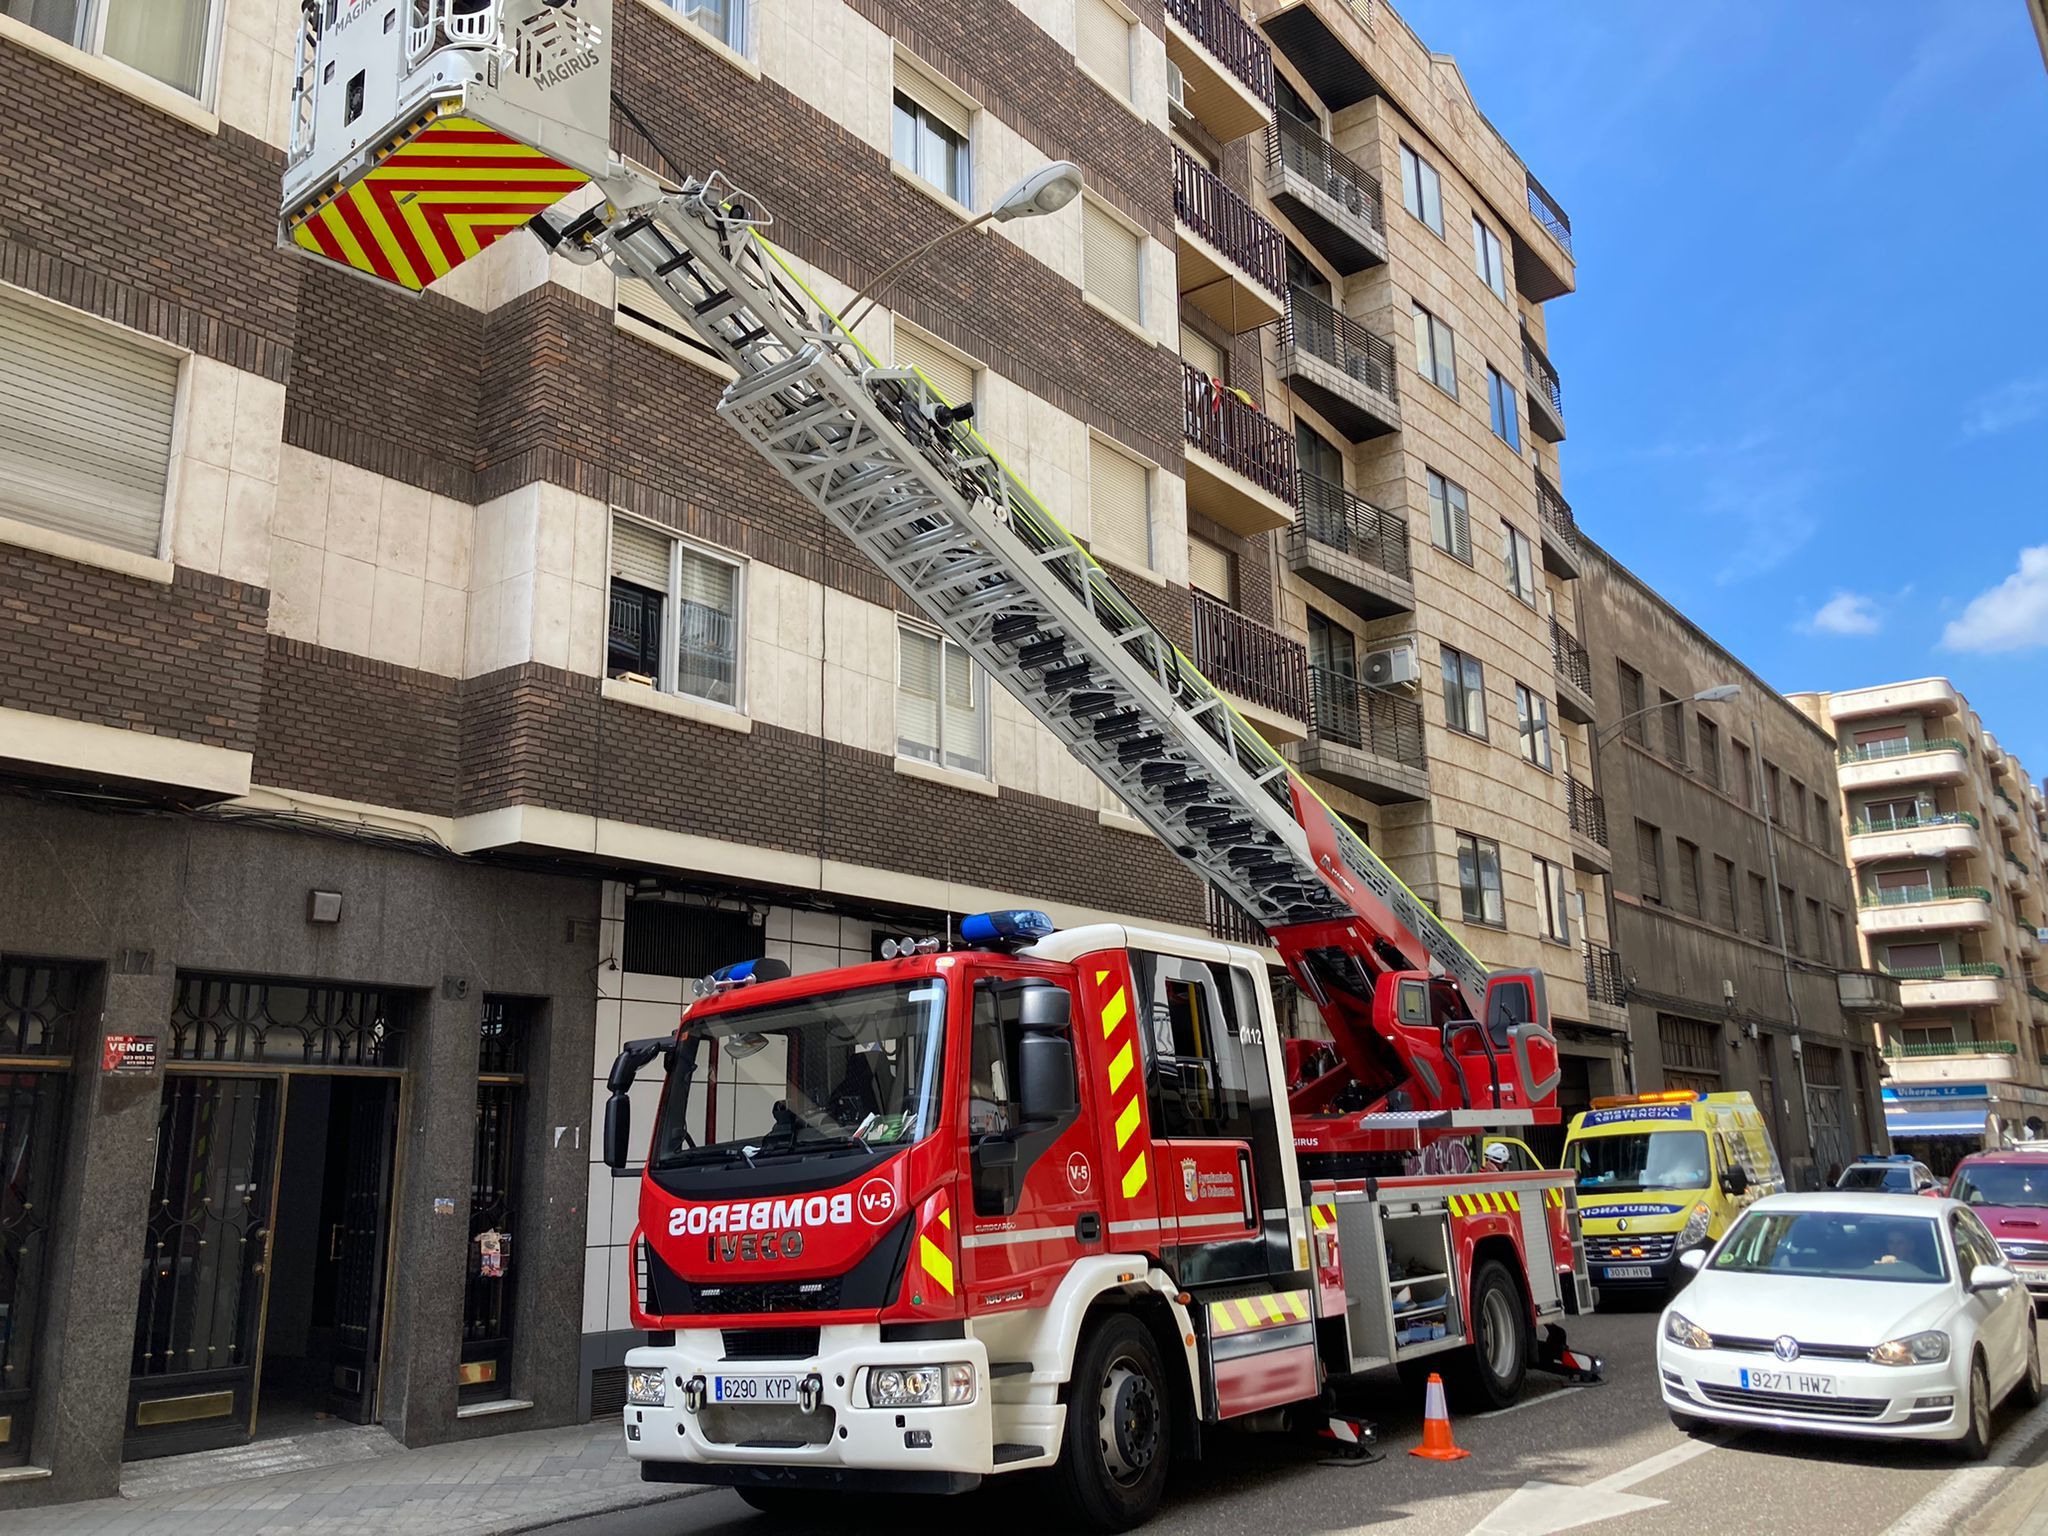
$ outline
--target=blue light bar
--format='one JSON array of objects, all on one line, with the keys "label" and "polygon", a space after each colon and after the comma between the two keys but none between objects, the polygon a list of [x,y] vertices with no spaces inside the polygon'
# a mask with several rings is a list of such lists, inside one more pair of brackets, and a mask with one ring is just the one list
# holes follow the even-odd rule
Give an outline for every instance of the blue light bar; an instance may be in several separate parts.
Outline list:
[{"label": "blue light bar", "polygon": [[1047,913],[1026,908],[970,915],[963,919],[960,928],[961,939],[965,944],[976,947],[1001,947],[1020,946],[1051,935],[1056,929]]}]

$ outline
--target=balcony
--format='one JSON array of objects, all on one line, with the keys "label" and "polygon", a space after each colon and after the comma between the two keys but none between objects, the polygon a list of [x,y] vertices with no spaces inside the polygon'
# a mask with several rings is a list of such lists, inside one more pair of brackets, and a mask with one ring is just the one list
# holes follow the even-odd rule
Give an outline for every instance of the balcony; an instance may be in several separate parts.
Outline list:
[{"label": "balcony", "polygon": [[1186,111],[1225,144],[1272,122],[1275,92],[1271,49],[1265,38],[1241,15],[1231,0],[1166,0],[1166,54],[1182,75]]},{"label": "balcony", "polygon": [[2029,866],[2008,851],[2004,856],[2002,870],[2006,887],[2017,890],[2023,888],[2030,878]]},{"label": "balcony", "polygon": [[1968,812],[1941,812],[1915,818],[1899,819],[1859,817],[1852,823],[1847,847],[1852,864],[1907,859],[1944,859],[1958,855],[1973,856],[1984,852],[1978,818]]},{"label": "balcony", "polygon": [[1959,783],[1968,776],[1967,749],[1963,741],[1945,738],[1921,742],[1887,742],[1843,749],[1839,755],[1838,778],[1843,791],[1868,790],[1915,783]]},{"label": "balcony", "polygon": [[1604,874],[1612,872],[1612,858],[1609,849],[1609,833],[1604,798],[1569,774],[1565,778],[1569,829],[1572,841],[1574,867],[1585,873]]},{"label": "balcony", "polygon": [[1862,896],[1859,914],[1859,931],[1872,936],[1947,929],[1972,930],[1988,928],[1995,918],[1989,889],[1977,886],[1950,887],[1930,885],[1897,890],[1869,891]]},{"label": "balcony", "polygon": [[1535,472],[1543,564],[1550,573],[1565,579],[1576,579],[1582,570],[1579,535],[1571,508],[1553,482],[1539,470]]},{"label": "balcony", "polygon": [[1541,303],[1570,292],[1574,288],[1572,231],[1567,214],[1535,177],[1525,173],[1526,207],[1546,240],[1524,238],[1519,225],[1509,221],[1514,233],[1516,286],[1524,296]]},{"label": "balcony", "polygon": [[1302,472],[1298,477],[1300,517],[1285,537],[1285,552],[1291,571],[1357,614],[1371,619],[1413,610],[1408,531],[1404,521],[1358,497],[1339,484]]},{"label": "balcony", "polygon": [[2021,819],[2018,806],[2004,790],[1994,787],[1991,810],[1996,824],[2006,831],[2019,831]]},{"label": "balcony", "polygon": [[1895,684],[1846,691],[1832,695],[1829,704],[1831,718],[1837,721],[1909,713],[1938,717],[1958,714],[1962,705],[1951,684],[1945,678],[1931,678]]},{"label": "balcony", "polygon": [[1305,649],[1300,643],[1197,590],[1192,593],[1193,658],[1197,666],[1270,740],[1299,741],[1306,733],[1310,710]]},{"label": "balcony", "polygon": [[1939,967],[1885,971],[1901,983],[1902,1002],[1907,1009],[1926,1008],[1986,1007],[1997,1005],[2003,995],[2005,971],[1998,963],[1965,963]]},{"label": "balcony", "polygon": [[1185,458],[1188,507],[1240,535],[1252,537],[1294,522],[1296,493],[1295,452],[1292,436],[1264,414],[1192,366],[1184,365],[1184,430],[1190,451]]},{"label": "balcony", "polygon": [[1902,1016],[1903,1008],[1900,985],[1895,979],[1875,971],[1843,971],[1837,973],[1838,1001],[1844,1012],[1860,1017],[1890,1019]]},{"label": "balcony", "polygon": [[1427,791],[1422,712],[1415,700],[1367,686],[1357,679],[1321,667],[1310,667],[1313,707],[1308,734],[1295,753],[1300,771],[1343,786],[1378,804],[1425,799]]},{"label": "balcony", "polygon": [[1208,168],[1175,146],[1174,200],[1178,249],[1177,265],[1179,294],[1234,334],[1252,330],[1278,319],[1283,312],[1284,242],[1277,229]]},{"label": "balcony", "polygon": [[1293,287],[1281,331],[1277,363],[1277,374],[1311,406],[1354,442],[1363,442],[1399,429],[1398,369],[1392,344],[1331,307],[1328,302],[1300,287]]},{"label": "balcony", "polygon": [[1341,273],[1348,275],[1388,261],[1382,188],[1377,178],[1333,147],[1313,126],[1281,108],[1268,132],[1269,193],[1275,206],[1290,220],[1303,237]]},{"label": "balcony", "polygon": [[1887,1041],[1882,1048],[1888,1078],[1901,1083],[1925,1083],[1957,1080],[1972,1081],[2017,1081],[2017,1044],[1994,1039],[1964,1039],[1941,1042],[1902,1043]]},{"label": "balcony", "polygon": [[1584,645],[1553,616],[1550,622],[1559,712],[1564,718],[1583,725],[1593,725],[1595,712],[1593,681],[1590,657]]},{"label": "balcony", "polygon": [[1627,1008],[1628,988],[1618,953],[1608,948],[1588,942],[1583,947],[1584,968],[1589,1002],[1615,1008]]},{"label": "balcony", "polygon": [[1548,442],[1556,443],[1566,436],[1562,412],[1561,383],[1547,356],[1524,329],[1523,342],[1529,418],[1532,429]]},{"label": "balcony", "polygon": [[2030,1017],[2036,1025],[2048,1026],[2048,991],[2031,984],[2027,988]]}]

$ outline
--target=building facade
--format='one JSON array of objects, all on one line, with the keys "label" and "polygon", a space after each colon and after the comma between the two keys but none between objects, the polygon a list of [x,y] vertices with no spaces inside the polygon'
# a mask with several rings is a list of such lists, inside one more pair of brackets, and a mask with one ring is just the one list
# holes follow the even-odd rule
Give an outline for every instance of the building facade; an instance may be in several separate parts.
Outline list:
[{"label": "building facade", "polygon": [[1841,795],[1836,804],[1845,856],[1857,890],[1858,942],[1865,964],[1898,979],[1905,1013],[1881,1032],[1893,1141],[1940,1168],[1980,1145],[1988,1113],[2041,1133],[2048,1118],[2048,966],[2042,962],[2043,931],[2048,931],[2048,874],[2043,871],[2048,802],[2017,756],[2001,747],[1962,694],[1944,677],[1793,697],[1837,744]]},{"label": "building facade", "polygon": [[[1857,1154],[1886,1150],[1880,1064],[1864,1006],[1887,1009],[1886,988],[1861,975],[1855,900],[1841,862],[1833,740],[1601,548],[1585,540],[1587,643],[1596,679],[1614,690],[1611,723],[1597,741],[1597,781],[1616,849],[1613,922],[1628,1007],[1636,1089],[1743,1090],[1756,1097],[1794,1187],[1810,1188]],[[1741,692],[1723,702],[1700,702],[1692,696],[1732,684]]]}]

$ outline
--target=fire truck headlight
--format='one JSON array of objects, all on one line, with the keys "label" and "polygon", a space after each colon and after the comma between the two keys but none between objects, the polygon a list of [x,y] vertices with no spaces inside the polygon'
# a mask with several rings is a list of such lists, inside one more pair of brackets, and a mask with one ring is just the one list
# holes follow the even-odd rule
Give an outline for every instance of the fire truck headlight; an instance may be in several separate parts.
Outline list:
[{"label": "fire truck headlight", "polygon": [[946,1402],[950,1405],[958,1405],[972,1402],[975,1394],[975,1372],[971,1363],[951,1363],[945,1367],[946,1389]]},{"label": "fire truck headlight", "polygon": [[866,1393],[869,1406],[879,1408],[918,1407],[961,1404],[973,1401],[975,1390],[975,1370],[969,1362],[956,1362],[947,1364],[871,1368],[868,1374]]},{"label": "fire truck headlight", "polygon": [[666,1372],[660,1369],[633,1368],[628,1370],[627,1389],[628,1402],[632,1405],[662,1407],[666,1402],[667,1379]]}]

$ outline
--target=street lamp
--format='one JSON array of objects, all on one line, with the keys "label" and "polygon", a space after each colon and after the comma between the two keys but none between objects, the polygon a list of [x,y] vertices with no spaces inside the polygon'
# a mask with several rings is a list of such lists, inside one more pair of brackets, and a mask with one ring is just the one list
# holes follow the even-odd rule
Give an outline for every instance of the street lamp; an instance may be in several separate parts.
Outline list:
[{"label": "street lamp", "polygon": [[[1742,694],[1742,685],[1733,683],[1712,686],[1692,694],[1687,700],[1674,702],[1719,703],[1735,699]],[[1630,721],[1668,706],[1662,702],[1637,709],[1611,723],[1596,735],[1596,748],[1605,744]]]},{"label": "street lamp", "polygon": [[[1000,223],[1055,213],[1067,206],[1083,189],[1082,171],[1072,161],[1051,162],[1014,184],[987,212],[950,227],[889,265],[852,299],[838,317],[839,324],[848,331],[878,302],[879,294],[895,276],[945,242],[992,221]],[[869,304],[857,314],[852,313],[865,299]]]}]

